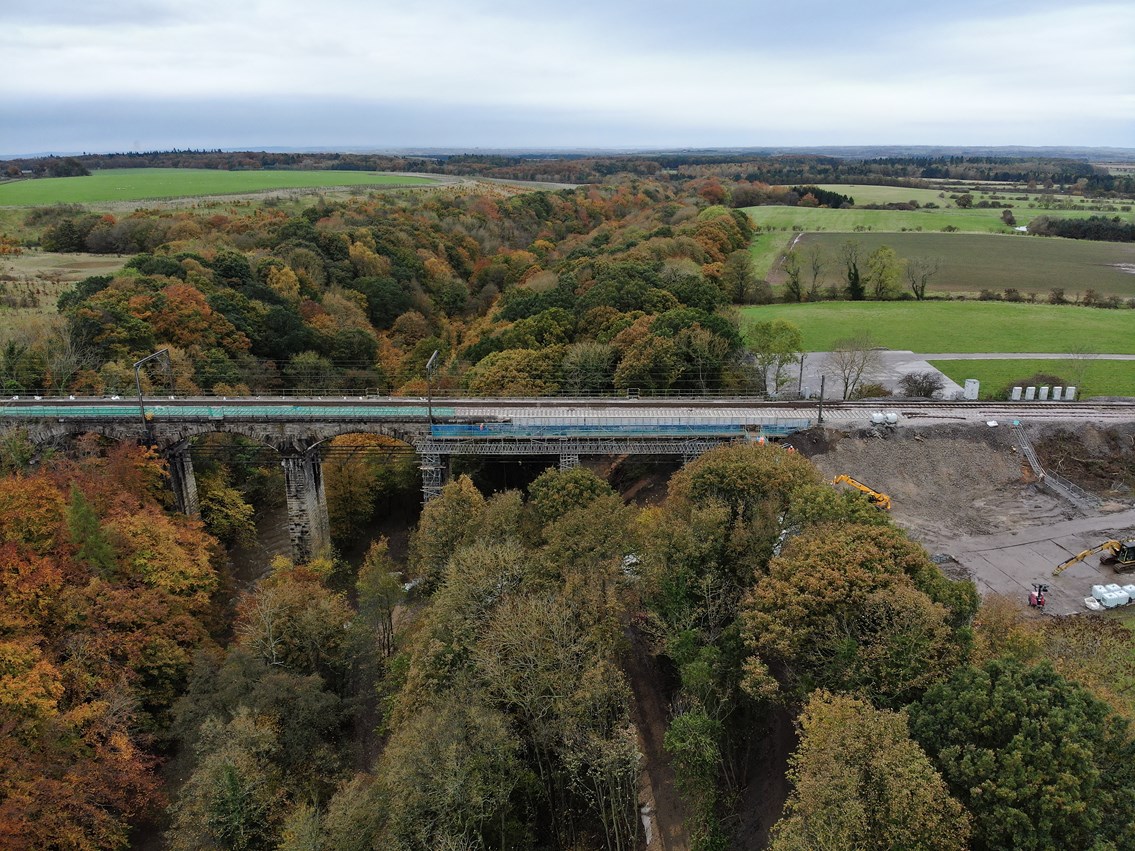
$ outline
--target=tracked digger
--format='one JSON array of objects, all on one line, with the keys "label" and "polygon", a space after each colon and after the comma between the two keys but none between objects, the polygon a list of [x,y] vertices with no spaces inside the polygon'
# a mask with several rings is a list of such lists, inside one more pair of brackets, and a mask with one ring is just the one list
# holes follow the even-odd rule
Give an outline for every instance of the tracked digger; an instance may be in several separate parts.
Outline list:
[{"label": "tracked digger", "polygon": [[1135,539],[1122,542],[1115,540],[1109,540],[1074,555],[1057,566],[1053,572],[1054,577],[1072,565],[1084,560],[1096,553],[1103,553],[1100,558],[1101,565],[1115,566],[1116,572],[1121,572],[1135,571]]},{"label": "tracked digger", "polygon": [[832,482],[833,485],[844,483],[864,493],[868,498],[878,509],[890,511],[892,507],[891,497],[884,493],[880,492],[846,474],[836,475]]}]

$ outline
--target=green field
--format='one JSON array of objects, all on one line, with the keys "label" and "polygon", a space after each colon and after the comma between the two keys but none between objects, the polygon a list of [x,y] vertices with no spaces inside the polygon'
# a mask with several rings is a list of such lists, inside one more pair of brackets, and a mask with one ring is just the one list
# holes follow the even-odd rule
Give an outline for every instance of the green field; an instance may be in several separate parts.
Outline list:
[{"label": "green field", "polygon": [[[1135,354],[1135,311],[988,302],[934,301],[926,302],[820,302],[808,304],[781,304],[744,308],[743,324],[777,318],[787,319],[802,328],[806,351],[827,351],[835,341],[866,329],[882,347],[926,353],[1035,352],[1064,352],[1083,346],[1100,353]],[[1124,367],[1135,373],[1135,362],[1125,362]]]},{"label": "green field", "polygon": [[1010,384],[1022,381],[1038,373],[1059,376],[1065,383],[1077,386],[1078,397],[1099,396],[1135,396],[1135,361],[1082,360],[1071,358],[1067,360],[1037,359],[1003,360],[942,360],[929,363],[960,385],[969,377],[981,381],[981,397],[992,397]]},{"label": "green field", "polygon": [[251,193],[284,189],[311,189],[327,187],[363,186],[425,185],[435,182],[427,178],[357,171],[227,171],[207,169],[177,169],[146,168],[142,169],[113,169],[94,172],[86,177],[32,179],[0,184],[0,206],[35,206],[62,203],[91,203],[166,199],[183,197]]},{"label": "green field", "polygon": [[759,279],[776,280],[774,269],[778,267],[777,261],[798,234],[775,232],[763,232],[755,235],[749,247],[754,272]]},{"label": "green field", "polygon": [[[973,191],[964,185],[923,189],[887,186],[844,184],[819,184],[819,188],[853,197],[856,205],[896,203],[916,201],[921,205],[933,203],[940,207],[957,209],[951,196],[965,192],[972,195],[975,202],[990,200],[999,205],[995,212],[999,219],[1001,208],[1010,207],[1018,218],[1024,219],[1047,212],[1056,215],[1068,214],[1073,215],[1124,215],[1121,206],[1131,206],[1131,202],[1088,198],[1071,195],[1032,193],[1023,188],[1004,186],[996,192]],[[1070,203],[1074,209],[1046,211],[1041,207],[1048,202]]]},{"label": "green field", "polygon": [[948,198],[949,193],[936,189],[919,189],[900,187],[857,184],[818,184],[819,188],[845,195],[851,196],[857,205],[872,204],[901,203],[914,200],[921,204],[933,202],[942,206],[952,205],[952,201]]},{"label": "green field", "polygon": [[[900,232],[905,231],[939,232],[948,225],[964,232],[989,233],[1013,233],[1014,229],[1001,222],[1001,209],[957,209],[882,210],[813,208],[770,205],[742,208],[762,230],[848,233],[858,231]],[[1084,218],[1102,213],[1090,210],[1066,210],[1054,211],[1019,209],[1013,211],[1018,225],[1023,226],[1040,214],[1063,218]],[[1102,214],[1111,217],[1118,215],[1127,222],[1135,221],[1133,212]]]},{"label": "green field", "polygon": [[[859,242],[864,256],[881,245],[888,245],[902,257],[936,257],[942,260],[941,270],[930,281],[930,291],[978,294],[983,288],[999,292],[1011,287],[1025,293],[1036,293],[1045,298],[1053,288],[1063,288],[1068,299],[1093,288],[1101,294],[1135,298],[1135,244],[1023,236],[1000,236],[973,234],[903,233],[812,234],[803,234],[797,245],[798,251],[818,243],[827,257],[826,283],[841,283],[840,247],[848,240]],[[783,283],[783,273],[776,266],[766,277],[775,285]]]}]

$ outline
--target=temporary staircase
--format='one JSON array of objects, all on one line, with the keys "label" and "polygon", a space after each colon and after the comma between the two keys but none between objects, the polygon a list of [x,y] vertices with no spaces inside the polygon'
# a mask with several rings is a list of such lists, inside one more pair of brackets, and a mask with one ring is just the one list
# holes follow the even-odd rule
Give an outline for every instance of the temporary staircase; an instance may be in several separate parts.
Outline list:
[{"label": "temporary staircase", "polygon": [[1023,425],[1018,421],[1014,421],[1012,428],[1019,449],[1040,483],[1054,493],[1070,502],[1082,510],[1090,511],[1098,508],[1102,502],[1100,498],[1084,490],[1077,485],[1056,473],[1045,471],[1041,465]]}]

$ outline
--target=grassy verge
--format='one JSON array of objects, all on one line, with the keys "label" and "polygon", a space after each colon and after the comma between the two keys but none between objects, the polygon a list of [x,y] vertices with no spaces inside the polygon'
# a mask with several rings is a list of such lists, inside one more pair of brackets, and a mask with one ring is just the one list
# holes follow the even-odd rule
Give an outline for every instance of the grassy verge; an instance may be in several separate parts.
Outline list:
[{"label": "grassy verge", "polygon": [[[925,352],[1005,352],[1062,352],[1087,346],[1093,351],[1120,354],[1135,354],[1135,312],[1128,310],[1106,310],[1078,307],[962,301],[932,301],[924,302],[826,302],[759,306],[742,309],[743,324],[781,317],[798,325],[804,334],[805,348],[810,351],[828,351],[833,342],[866,329],[880,344],[889,348]],[[1126,368],[1135,373],[1135,364],[1127,361]]]},{"label": "grassy verge", "polygon": [[346,186],[426,185],[435,182],[426,178],[368,172],[327,171],[228,171],[205,169],[114,169],[99,171],[85,177],[22,180],[0,185],[0,206],[34,206],[61,203],[90,203],[162,199],[196,196],[251,193],[280,189],[295,189]]},{"label": "grassy verge", "polygon": [[1094,396],[1135,396],[1135,361],[1082,360],[1070,357],[1068,360],[1044,360],[1032,359],[1010,360],[942,360],[929,363],[958,383],[963,385],[966,378],[977,378],[981,383],[982,398],[992,397],[1008,385],[1018,383],[1038,373],[1060,376],[1066,385],[1077,385],[1079,398]]}]

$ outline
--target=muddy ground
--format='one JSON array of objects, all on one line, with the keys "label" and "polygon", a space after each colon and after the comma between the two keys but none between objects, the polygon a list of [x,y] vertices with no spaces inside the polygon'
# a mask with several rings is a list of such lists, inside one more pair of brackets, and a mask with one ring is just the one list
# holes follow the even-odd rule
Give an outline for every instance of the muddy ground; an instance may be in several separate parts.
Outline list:
[{"label": "muddy ground", "polygon": [[1060,473],[1101,498],[1100,508],[1084,511],[1043,487],[1019,454],[1011,432],[1006,426],[940,425],[920,428],[901,428],[881,438],[872,432],[813,431],[793,438],[793,443],[828,476],[846,473],[893,497],[893,518],[935,556],[949,576],[973,578],[980,592],[1005,594],[1025,602],[1034,582],[1050,585],[1048,613],[1069,614],[1085,611],[1082,599],[1090,594],[1092,584],[1133,581],[1089,558],[1053,578],[1052,570],[1065,559],[1110,538],[1135,536],[1135,513],[1131,497],[1135,474],[1135,427],[1101,428],[1091,425],[1029,429],[1043,468]]},{"label": "muddy ground", "polygon": [[1076,508],[1039,486],[1022,461],[1008,427],[949,425],[898,429],[881,439],[868,431],[846,435],[828,430],[819,444],[812,447],[808,441],[792,440],[829,479],[844,473],[893,497],[893,518],[932,553],[947,551],[958,537],[991,534],[1078,517]]}]

